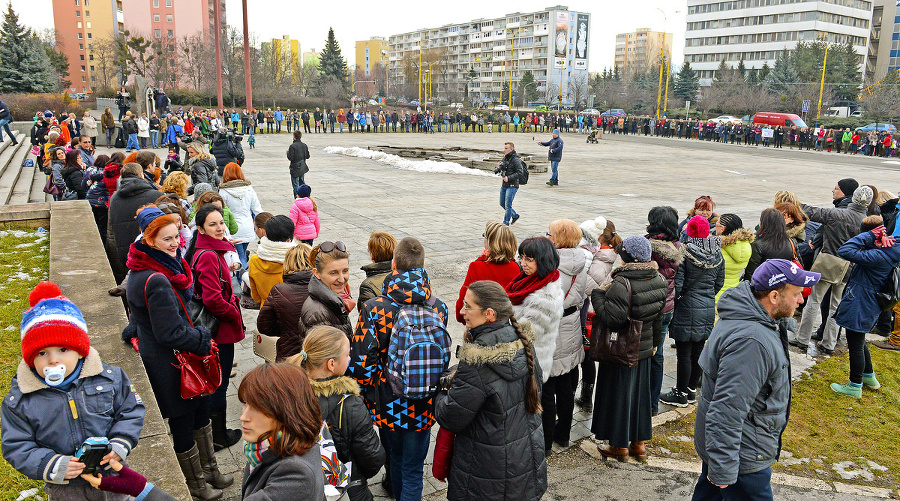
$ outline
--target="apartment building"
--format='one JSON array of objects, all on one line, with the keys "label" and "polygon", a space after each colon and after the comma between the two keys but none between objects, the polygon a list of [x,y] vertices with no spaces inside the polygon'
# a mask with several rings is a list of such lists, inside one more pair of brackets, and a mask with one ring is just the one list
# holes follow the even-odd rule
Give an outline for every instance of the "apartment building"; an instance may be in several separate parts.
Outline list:
[{"label": "apartment building", "polygon": [[269,42],[262,42],[262,46],[264,50],[271,46],[273,56],[275,59],[273,65],[277,73],[274,81],[278,82],[291,83],[295,85],[299,82],[299,77],[301,66],[301,47],[300,42],[286,35],[279,39],[273,39]]},{"label": "apartment building", "polygon": [[620,75],[625,75],[629,71],[645,69],[649,66],[657,65],[665,52],[667,61],[672,61],[672,34],[659,31],[650,31],[650,28],[639,28],[633,33],[619,33],[616,37],[616,43],[615,66]]},{"label": "apartment building", "polygon": [[784,48],[792,49],[801,41],[823,40],[832,43],[850,43],[859,55],[860,72],[864,71],[870,34],[873,9],[873,2],[869,0],[731,0],[727,1],[687,0],[687,8],[684,58],[699,75],[701,85],[710,85],[721,60],[734,67],[742,58],[747,69],[758,69],[765,63],[772,67]]},{"label": "apartment building", "polygon": [[389,36],[389,82],[392,96],[414,99],[420,69],[430,71],[431,93],[444,100],[461,100],[468,90],[469,100],[499,103],[503,86],[512,80],[514,94],[524,73],[530,70],[537,84],[540,102],[556,103],[558,94],[562,95],[564,104],[573,103],[578,92],[585,92],[589,69],[588,64],[590,13],[570,11],[567,6],[557,5],[540,11],[525,13],[518,12],[495,18],[473,20]]},{"label": "apartment building", "polygon": [[882,79],[890,72],[900,70],[900,11],[896,0],[874,0],[871,34],[869,41],[869,49],[866,67],[866,83],[872,83]]},{"label": "apartment building", "polygon": [[373,70],[380,64],[388,65],[388,41],[383,37],[372,37],[368,40],[358,41],[355,43],[356,55],[355,63],[357,68],[363,70],[366,77],[371,76]]},{"label": "apartment building", "polygon": [[73,93],[90,93],[96,81],[96,63],[93,48],[96,41],[107,38],[121,37],[125,29],[123,9],[123,0],[53,0],[52,5],[56,35],[57,48],[68,57],[71,85],[69,91]]}]

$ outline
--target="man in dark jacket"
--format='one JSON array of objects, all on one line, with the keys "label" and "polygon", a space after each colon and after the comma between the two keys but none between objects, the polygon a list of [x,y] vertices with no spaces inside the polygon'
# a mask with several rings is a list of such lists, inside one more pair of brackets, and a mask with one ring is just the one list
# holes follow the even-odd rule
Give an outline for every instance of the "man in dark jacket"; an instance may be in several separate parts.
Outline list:
[{"label": "man in dark jacket", "polygon": [[792,317],[797,307],[803,302],[802,288],[818,283],[820,274],[803,270],[787,260],[773,259],[765,262],[755,271],[750,282],[745,281],[725,292],[718,302],[719,318],[699,361],[704,373],[695,426],[694,440],[696,449],[703,461],[702,470],[693,496],[694,500],[733,499],[772,499],[770,480],[771,466],[780,456],[781,438],[790,414],[791,376],[786,327],[776,319]]},{"label": "man in dark jacket", "polygon": [[500,205],[505,211],[503,223],[508,226],[514,224],[520,217],[518,213],[512,208],[512,204],[519,187],[519,183],[522,172],[526,167],[521,159],[516,153],[514,144],[511,141],[504,143],[504,157],[499,166],[494,172],[502,175],[502,184],[500,192]]},{"label": "man in dark jacket", "polygon": [[548,158],[551,164],[552,172],[551,179],[546,184],[549,186],[558,186],[558,165],[562,158],[563,142],[559,135],[561,134],[557,128],[552,131],[552,140],[545,142],[538,142],[539,145],[549,147]]},{"label": "man in dark jacket", "polygon": [[118,284],[125,278],[125,265],[129,248],[140,233],[140,228],[135,218],[137,209],[143,205],[154,203],[162,194],[154,185],[143,178],[141,165],[133,162],[122,167],[119,187],[110,199],[107,229],[107,252]]},{"label": "man in dark jacket", "polygon": [[[11,131],[9,127],[9,123],[11,123],[13,119],[11,112],[8,106],[4,101],[0,101],[0,128],[4,129],[11,140],[13,145],[19,144],[17,143],[15,135]],[[3,140],[2,130],[0,130],[0,142],[4,141]]]},{"label": "man in dark jacket", "polygon": [[[859,233],[860,226],[867,213],[867,208],[873,197],[872,189],[862,185],[853,192],[850,204],[845,208],[822,208],[801,204],[802,208],[812,221],[822,224],[821,230],[823,237],[821,249],[810,270],[822,273],[822,280],[813,288],[807,305],[803,311],[796,338],[791,344],[807,350],[809,354],[832,354],[840,332],[833,317],[842,297],[849,273],[850,262],[839,257],[837,251],[848,240]],[[816,317],[821,314],[819,306],[823,301],[825,294],[830,288],[831,294],[828,314],[821,322],[826,324],[821,343],[814,347],[809,346]],[[841,180],[833,191],[837,200],[838,191],[842,193]]]},{"label": "man in dark jacket", "polygon": [[[293,133],[294,140],[287,151],[287,157],[290,162],[290,174],[292,186],[293,194],[301,184],[305,184],[304,177],[309,170],[308,166],[306,161],[310,158],[309,150],[306,144],[301,141],[302,131],[296,129]],[[305,123],[308,129],[308,118]]]}]

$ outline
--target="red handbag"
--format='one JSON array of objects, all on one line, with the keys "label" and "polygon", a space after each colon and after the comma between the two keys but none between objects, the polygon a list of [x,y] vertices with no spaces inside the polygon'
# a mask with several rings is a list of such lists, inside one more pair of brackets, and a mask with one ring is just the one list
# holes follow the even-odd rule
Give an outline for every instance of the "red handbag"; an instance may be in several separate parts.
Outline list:
[{"label": "red handbag", "polygon": [[[181,371],[180,395],[182,399],[192,399],[212,395],[222,383],[222,374],[217,345],[215,341],[211,339],[210,352],[202,356],[190,352],[175,350],[175,356],[178,363],[171,364]],[[183,309],[191,327],[195,327],[181,297],[169,282],[175,295]],[[160,273],[153,273],[148,278],[144,288],[145,304],[149,306],[147,299],[147,284],[152,276]]]},{"label": "red handbag", "polygon": [[434,478],[445,483],[449,475],[452,460],[453,448],[456,434],[441,427],[438,431],[435,441],[435,445],[433,457],[433,464],[432,471]]},{"label": "red handbag", "polygon": [[[792,239],[791,241],[793,256],[792,263],[796,265],[799,269],[804,270],[803,266],[797,256],[796,247]],[[811,293],[811,287],[804,287],[802,290],[802,296],[805,300]]]}]

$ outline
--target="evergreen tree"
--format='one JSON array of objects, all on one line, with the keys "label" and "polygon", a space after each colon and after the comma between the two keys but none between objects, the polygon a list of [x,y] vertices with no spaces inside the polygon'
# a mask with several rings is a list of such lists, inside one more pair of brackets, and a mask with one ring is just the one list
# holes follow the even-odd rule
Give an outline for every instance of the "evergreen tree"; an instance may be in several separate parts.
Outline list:
[{"label": "evergreen tree", "polygon": [[695,72],[693,71],[688,62],[684,62],[676,77],[673,93],[675,97],[685,100],[695,100],[699,88],[699,80]]},{"label": "evergreen tree", "polygon": [[788,95],[791,84],[798,82],[799,78],[798,72],[792,62],[792,58],[788,50],[785,48],[773,67],[764,80],[766,87],[770,93],[780,96]]},{"label": "evergreen tree", "polygon": [[4,17],[3,23],[0,29],[0,92],[55,92],[60,79],[54,72],[43,46],[30,29],[19,23],[18,16],[13,10],[10,2]]},{"label": "evergreen tree", "polygon": [[328,36],[326,41],[326,45],[321,55],[319,69],[321,75],[343,81],[345,80],[348,73],[347,64],[341,53],[341,50],[334,34],[333,28],[329,28]]},{"label": "evergreen tree", "polygon": [[536,101],[539,95],[534,77],[531,71],[527,69],[524,73],[519,83],[519,94],[524,96],[525,102],[527,103]]},{"label": "evergreen tree", "polygon": [[742,78],[746,80],[748,76],[748,73],[746,67],[744,63],[743,57],[741,57],[741,58],[738,65],[735,70],[738,75]]},{"label": "evergreen tree", "polygon": [[757,80],[762,83],[768,76],[771,70],[766,60],[758,71],[757,76]]}]

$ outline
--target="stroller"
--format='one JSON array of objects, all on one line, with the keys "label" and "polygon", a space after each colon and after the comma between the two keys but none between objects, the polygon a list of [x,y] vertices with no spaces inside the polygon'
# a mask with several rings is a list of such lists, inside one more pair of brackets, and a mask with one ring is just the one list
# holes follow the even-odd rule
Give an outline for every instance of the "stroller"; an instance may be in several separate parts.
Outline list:
[{"label": "stroller", "polygon": [[597,134],[597,130],[594,130],[590,132],[591,133],[587,136],[586,141],[588,143],[592,143],[597,144],[598,142]]}]

